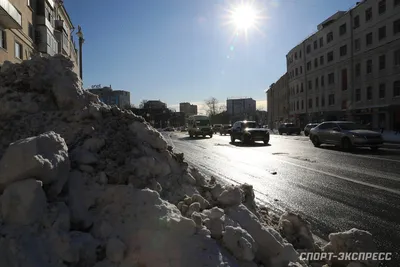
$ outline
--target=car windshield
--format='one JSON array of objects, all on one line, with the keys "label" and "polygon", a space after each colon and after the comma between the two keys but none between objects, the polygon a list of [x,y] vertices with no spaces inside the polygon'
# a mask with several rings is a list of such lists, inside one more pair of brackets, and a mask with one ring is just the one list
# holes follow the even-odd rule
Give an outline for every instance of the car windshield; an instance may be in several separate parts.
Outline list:
[{"label": "car windshield", "polygon": [[354,123],[338,123],[339,127],[343,130],[357,130],[366,129],[366,127],[362,125]]},{"label": "car windshield", "polygon": [[224,129],[228,129],[232,127],[231,126],[224,126]]},{"label": "car windshield", "polygon": [[286,124],[286,127],[295,127],[295,125],[290,123]]},{"label": "car windshield", "polygon": [[196,122],[196,126],[206,126],[210,125],[210,122],[207,120],[197,120]]},{"label": "car windshield", "polygon": [[245,125],[245,128],[258,128],[258,124],[254,122],[247,122],[243,125]]}]

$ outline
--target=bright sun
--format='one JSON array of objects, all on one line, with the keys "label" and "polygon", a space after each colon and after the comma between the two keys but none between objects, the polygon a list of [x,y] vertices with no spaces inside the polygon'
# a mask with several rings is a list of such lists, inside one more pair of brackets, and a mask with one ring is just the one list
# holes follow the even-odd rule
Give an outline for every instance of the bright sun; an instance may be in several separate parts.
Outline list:
[{"label": "bright sun", "polygon": [[245,31],[252,27],[256,26],[257,18],[257,14],[253,6],[247,5],[242,5],[237,7],[232,11],[232,21],[236,28],[240,30],[245,30]]}]

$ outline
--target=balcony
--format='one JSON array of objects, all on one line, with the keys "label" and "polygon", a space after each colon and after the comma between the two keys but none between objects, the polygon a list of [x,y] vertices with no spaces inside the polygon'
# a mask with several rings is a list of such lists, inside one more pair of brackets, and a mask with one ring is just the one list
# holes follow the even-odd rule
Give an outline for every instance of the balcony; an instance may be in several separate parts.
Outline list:
[{"label": "balcony", "polygon": [[0,24],[6,29],[22,29],[22,17],[21,15],[15,7],[7,0],[0,0]]}]

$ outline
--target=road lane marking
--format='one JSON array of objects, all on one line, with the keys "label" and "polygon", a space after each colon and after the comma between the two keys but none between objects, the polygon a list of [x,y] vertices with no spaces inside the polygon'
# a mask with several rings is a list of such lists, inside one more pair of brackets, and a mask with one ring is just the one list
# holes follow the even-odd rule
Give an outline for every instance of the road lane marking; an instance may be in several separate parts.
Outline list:
[{"label": "road lane marking", "polygon": [[324,172],[326,171],[319,170],[304,166],[294,163],[282,160],[278,160],[284,163],[290,164],[297,167],[308,170],[314,172],[318,172],[318,173],[333,177],[347,181],[378,189],[389,192],[395,194],[400,195],[400,191],[398,190],[392,189],[377,185],[372,184],[367,182],[359,181],[349,178],[339,175],[334,174],[329,172]]}]

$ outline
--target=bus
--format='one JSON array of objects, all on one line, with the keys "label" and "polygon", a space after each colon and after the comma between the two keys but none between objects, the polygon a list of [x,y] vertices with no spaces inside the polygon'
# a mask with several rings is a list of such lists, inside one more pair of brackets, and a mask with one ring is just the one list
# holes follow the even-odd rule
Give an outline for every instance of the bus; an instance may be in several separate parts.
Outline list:
[{"label": "bus", "polygon": [[196,137],[201,136],[205,137],[208,135],[211,139],[213,135],[213,131],[210,120],[208,116],[198,115],[193,115],[188,118],[188,132],[190,137]]}]

